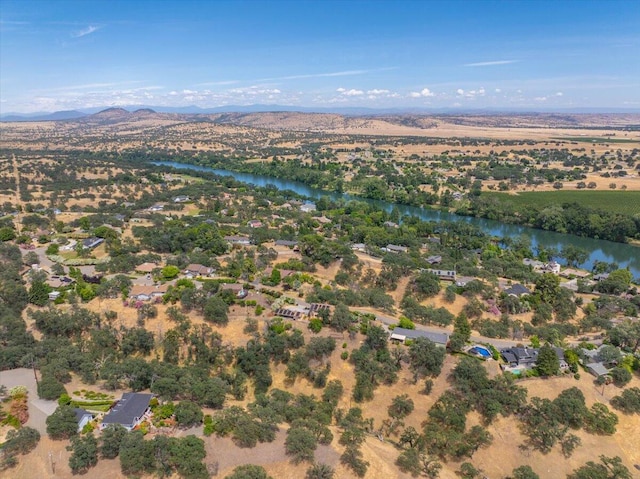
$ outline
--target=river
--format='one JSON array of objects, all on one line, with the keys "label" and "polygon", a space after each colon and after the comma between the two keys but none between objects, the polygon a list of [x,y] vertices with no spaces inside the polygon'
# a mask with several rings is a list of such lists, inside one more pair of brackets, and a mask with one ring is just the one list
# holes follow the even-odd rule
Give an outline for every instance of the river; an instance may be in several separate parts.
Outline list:
[{"label": "river", "polygon": [[480,218],[460,216],[448,212],[398,204],[385,201],[367,199],[344,193],[330,192],[313,188],[301,183],[289,180],[175,162],[163,162],[159,161],[152,164],[180,169],[187,169],[212,173],[222,176],[230,176],[241,182],[262,187],[271,185],[281,190],[290,190],[300,195],[316,199],[326,196],[334,200],[342,199],[349,200],[364,201],[388,212],[396,209],[401,215],[414,216],[426,221],[463,221],[478,227],[492,236],[513,238],[524,235],[529,238],[534,249],[540,247],[559,251],[564,247],[570,245],[586,250],[589,254],[588,259],[579,266],[590,271],[596,261],[611,263],[616,263],[622,268],[628,267],[636,280],[640,280],[640,248],[631,245],[547,231]]}]

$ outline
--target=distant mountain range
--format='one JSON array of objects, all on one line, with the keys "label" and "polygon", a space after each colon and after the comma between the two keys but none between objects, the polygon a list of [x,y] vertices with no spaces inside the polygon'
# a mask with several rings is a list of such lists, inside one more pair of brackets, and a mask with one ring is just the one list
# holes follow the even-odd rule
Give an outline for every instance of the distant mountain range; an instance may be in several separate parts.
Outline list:
[{"label": "distant mountain range", "polygon": [[8,122],[31,121],[58,121],[79,119],[99,112],[110,111],[160,113],[187,114],[249,113],[276,112],[329,113],[351,116],[397,114],[438,114],[443,115],[450,114],[459,115],[463,114],[476,115],[523,114],[629,114],[640,113],[640,108],[581,108],[547,109],[488,108],[478,109],[448,108],[367,108],[359,107],[325,108],[282,105],[272,105],[256,104],[254,105],[234,105],[211,108],[202,108],[194,105],[181,107],[169,107],[137,105],[106,109],[102,107],[52,112],[18,113],[8,113],[0,115],[0,121]]}]

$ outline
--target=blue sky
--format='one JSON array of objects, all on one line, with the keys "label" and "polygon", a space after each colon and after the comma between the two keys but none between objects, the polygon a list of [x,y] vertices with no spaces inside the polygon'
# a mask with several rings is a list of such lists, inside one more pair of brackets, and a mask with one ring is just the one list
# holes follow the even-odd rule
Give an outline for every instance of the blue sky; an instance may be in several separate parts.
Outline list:
[{"label": "blue sky", "polygon": [[323,108],[360,107],[382,108],[425,107],[546,109],[561,108],[640,108],[640,1],[578,1],[313,1],[115,1],[1,0],[0,7],[0,112],[30,112],[133,105],[217,107],[227,105],[272,104]]}]

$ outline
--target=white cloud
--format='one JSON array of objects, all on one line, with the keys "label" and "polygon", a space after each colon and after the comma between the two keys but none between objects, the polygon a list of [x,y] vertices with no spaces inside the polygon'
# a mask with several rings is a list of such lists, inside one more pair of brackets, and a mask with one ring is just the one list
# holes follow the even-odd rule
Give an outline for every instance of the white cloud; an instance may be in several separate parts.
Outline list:
[{"label": "white cloud", "polygon": [[462,89],[457,89],[456,93],[459,95],[464,95],[465,91]]},{"label": "white cloud", "polygon": [[540,102],[542,102],[547,101],[547,97],[541,96],[543,97],[535,97],[534,100]]},{"label": "white cloud", "polygon": [[563,96],[563,92],[557,92],[555,95],[559,97]]},{"label": "white cloud", "polygon": [[496,88],[495,91],[495,93],[501,93],[502,90],[500,88]]},{"label": "white cloud", "polygon": [[495,60],[497,61],[492,61],[478,62],[465,64],[462,66],[469,67],[476,67],[493,66],[510,64],[519,62],[519,60]]},{"label": "white cloud", "polygon": [[432,97],[436,95],[430,90],[431,89],[425,87],[424,89],[423,89],[419,92],[412,92],[408,95],[413,98],[428,97]]},{"label": "white cloud", "polygon": [[340,93],[343,93],[347,90],[344,88],[340,87],[339,89],[338,87],[336,91]]},{"label": "white cloud", "polygon": [[368,90],[367,93],[369,95],[377,95],[388,94],[389,92],[389,90],[383,89],[371,89],[373,90]]},{"label": "white cloud", "polygon": [[71,32],[71,36],[75,38],[79,38],[93,33],[103,27],[99,26],[90,25],[90,26],[76,32]]},{"label": "white cloud", "polygon": [[349,96],[360,96],[364,94],[364,91],[355,89],[351,89],[344,92],[344,95]]}]

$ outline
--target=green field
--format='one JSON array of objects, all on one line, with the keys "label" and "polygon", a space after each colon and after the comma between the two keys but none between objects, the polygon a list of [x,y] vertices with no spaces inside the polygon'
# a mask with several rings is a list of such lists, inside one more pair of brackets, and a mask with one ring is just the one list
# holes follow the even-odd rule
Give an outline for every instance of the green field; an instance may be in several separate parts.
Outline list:
[{"label": "green field", "polygon": [[493,197],[505,202],[510,202],[519,207],[529,206],[542,207],[557,204],[576,202],[582,205],[592,208],[629,215],[640,214],[640,191],[572,191],[527,192],[521,193],[515,195],[511,195],[506,193],[492,192],[483,192],[482,196],[489,197]]}]

